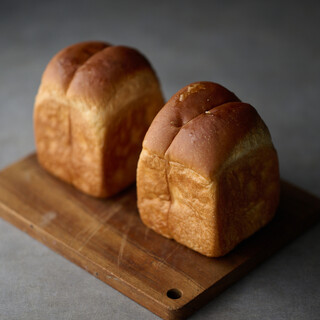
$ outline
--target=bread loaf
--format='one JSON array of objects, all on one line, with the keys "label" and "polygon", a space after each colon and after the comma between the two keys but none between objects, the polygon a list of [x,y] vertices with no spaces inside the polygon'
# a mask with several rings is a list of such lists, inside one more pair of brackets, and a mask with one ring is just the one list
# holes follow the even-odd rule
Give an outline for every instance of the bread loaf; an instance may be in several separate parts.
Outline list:
[{"label": "bread loaf", "polygon": [[35,102],[34,115],[35,136],[38,158],[41,165],[51,173],[76,187],[87,194],[98,197],[110,196],[120,191],[135,180],[137,163],[143,138],[151,122],[163,104],[163,99],[158,80],[152,68],[146,58],[137,51],[128,47],[114,46],[101,42],[86,42],[73,45],[62,50],[50,61],[44,72]]},{"label": "bread loaf", "polygon": [[186,86],[174,95],[155,117],[143,141],[143,148],[138,162],[137,181],[138,207],[142,221],[155,231],[209,257],[218,257],[226,254],[242,241],[267,224],[275,214],[279,199],[279,171],[277,154],[267,127],[253,107],[240,101],[235,95],[220,85],[209,82],[198,82]]}]

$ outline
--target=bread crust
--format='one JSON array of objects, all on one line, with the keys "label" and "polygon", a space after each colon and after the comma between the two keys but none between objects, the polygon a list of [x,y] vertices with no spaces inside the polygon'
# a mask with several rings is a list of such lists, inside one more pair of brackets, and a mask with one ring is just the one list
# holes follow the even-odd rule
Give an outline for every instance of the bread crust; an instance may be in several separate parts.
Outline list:
[{"label": "bread crust", "polygon": [[120,191],[135,180],[137,162],[141,148],[141,142],[152,120],[163,104],[163,98],[158,80],[150,64],[139,52],[134,49],[121,46],[114,46],[101,42],[85,42],[68,47],[57,54],[50,62],[44,72],[35,103],[34,116],[35,137],[39,162],[47,170],[64,181],[70,183],[87,194],[98,197],[110,196]]},{"label": "bread crust", "polygon": [[175,94],[156,116],[147,133],[143,143],[143,148],[138,165],[137,177],[138,203],[140,215],[144,223],[157,232],[169,238],[173,238],[177,241],[207,256],[214,257],[224,255],[235,247],[239,242],[248,237],[270,221],[275,213],[279,198],[280,189],[278,160],[268,129],[254,108],[248,104],[240,102],[234,94],[217,84],[206,82],[198,82],[185,87]]}]

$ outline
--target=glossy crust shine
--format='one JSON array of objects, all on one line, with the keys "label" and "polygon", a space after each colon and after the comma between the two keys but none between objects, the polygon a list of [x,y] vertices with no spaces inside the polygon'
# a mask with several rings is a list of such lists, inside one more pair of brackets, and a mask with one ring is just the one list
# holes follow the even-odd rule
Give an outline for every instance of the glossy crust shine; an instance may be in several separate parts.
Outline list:
[{"label": "glossy crust shine", "polygon": [[47,170],[58,177],[90,195],[100,197],[110,196],[120,191],[135,180],[136,167],[144,135],[154,117],[163,105],[163,98],[158,80],[148,61],[136,50],[121,46],[114,46],[101,42],[84,42],[67,47],[58,53],[50,62],[44,72],[35,103],[34,116],[35,137],[39,162]]},{"label": "glossy crust shine", "polygon": [[138,204],[140,215],[145,224],[160,234],[173,239],[209,257],[216,257],[224,255],[234,248],[239,242],[248,237],[270,221],[274,215],[279,201],[279,172],[277,154],[273,146],[268,129],[254,108],[248,104],[240,102],[235,95],[220,85],[209,82],[198,82],[187,86],[174,95],[158,114],[152,123],[144,139],[142,152],[138,163],[137,180]]}]

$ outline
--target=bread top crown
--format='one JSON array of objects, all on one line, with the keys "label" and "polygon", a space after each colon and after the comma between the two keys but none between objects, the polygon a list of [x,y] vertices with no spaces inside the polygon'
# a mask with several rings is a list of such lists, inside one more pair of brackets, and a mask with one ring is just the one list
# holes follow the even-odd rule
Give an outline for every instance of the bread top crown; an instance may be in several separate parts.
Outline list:
[{"label": "bread top crown", "polygon": [[155,74],[150,64],[144,56],[136,50],[132,48],[121,46],[113,46],[107,43],[101,42],[83,42],[68,47],[62,50],[53,57],[47,66],[43,74],[38,96],[42,94],[53,94],[57,96],[62,96],[83,102],[96,107],[105,107],[107,102],[115,92],[115,88],[125,80],[133,76],[140,71],[145,71],[152,74],[152,77],[157,81]]},{"label": "bread top crown", "polygon": [[251,105],[242,102],[231,92],[219,84],[208,82],[197,82],[184,87],[171,98],[154,119],[144,139],[143,147],[165,159],[183,164],[209,179],[220,172],[225,166],[253,150],[263,146],[269,146],[273,148],[269,131],[257,112]]}]

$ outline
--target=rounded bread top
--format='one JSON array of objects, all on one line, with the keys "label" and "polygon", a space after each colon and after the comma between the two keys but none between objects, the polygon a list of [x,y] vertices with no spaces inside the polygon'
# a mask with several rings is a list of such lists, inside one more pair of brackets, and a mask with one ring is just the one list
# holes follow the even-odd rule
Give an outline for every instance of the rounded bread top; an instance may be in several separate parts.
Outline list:
[{"label": "rounded bread top", "polygon": [[113,46],[104,42],[82,42],[68,47],[57,53],[51,60],[44,71],[40,88],[39,93],[46,91],[52,92],[53,91],[58,94],[65,95],[69,98],[82,100],[96,106],[103,105],[114,93],[116,87],[124,80],[143,70],[150,71],[156,80],[155,74],[148,60],[140,53],[136,50],[132,48],[121,46]]},{"label": "rounded bread top", "polygon": [[196,82],[185,87],[176,93],[160,111],[152,123],[145,137],[143,147],[154,153],[171,161],[180,163],[192,169],[205,177],[210,178],[229,162],[235,160],[250,151],[263,145],[272,145],[270,134],[266,126],[255,109],[250,105],[242,102],[230,91],[218,84],[210,82]]},{"label": "rounded bread top", "polygon": [[168,149],[173,140],[183,126],[199,115],[216,106],[218,106],[224,103],[234,101],[240,101],[234,94],[222,86],[218,84],[210,82],[195,82],[183,88],[176,93],[171,98],[159,112],[153,121],[144,139],[143,146],[149,150],[163,157]]}]

